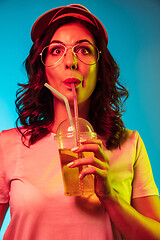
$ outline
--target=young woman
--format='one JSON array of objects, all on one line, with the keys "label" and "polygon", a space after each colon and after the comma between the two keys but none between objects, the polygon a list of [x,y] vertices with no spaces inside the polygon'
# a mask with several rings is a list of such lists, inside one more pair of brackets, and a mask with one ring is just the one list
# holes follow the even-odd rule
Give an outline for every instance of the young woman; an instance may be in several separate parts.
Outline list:
[{"label": "young woman", "polygon": [[[103,24],[83,6],[75,4],[50,10],[44,14],[34,23],[31,34],[33,45],[25,64],[29,80],[28,84],[22,84],[17,94],[16,104],[20,122],[22,126],[14,129],[2,131],[0,138],[0,219],[2,224],[8,206],[10,206],[11,220],[3,239],[25,240],[64,239],[96,239],[100,240],[109,239],[160,239],[160,217],[159,194],[154,181],[150,164],[142,139],[136,131],[126,130],[121,118],[123,103],[122,98],[127,99],[128,91],[119,83],[119,69],[107,48],[108,36]],[[86,140],[77,148],[72,149],[73,152],[94,152],[94,157],[83,158],[76,160],[70,164],[70,168],[85,165],[91,166],[81,171],[80,178],[83,179],[86,175],[95,174],[95,194],[90,197],[66,197],[64,193],[57,145],[54,138],[58,125],[68,117],[64,102],[58,97],[52,93],[44,86],[45,81],[54,88],[67,97],[73,114],[73,96],[71,82],[75,84],[78,101],[79,116],[89,121],[98,135],[98,139]]]}]

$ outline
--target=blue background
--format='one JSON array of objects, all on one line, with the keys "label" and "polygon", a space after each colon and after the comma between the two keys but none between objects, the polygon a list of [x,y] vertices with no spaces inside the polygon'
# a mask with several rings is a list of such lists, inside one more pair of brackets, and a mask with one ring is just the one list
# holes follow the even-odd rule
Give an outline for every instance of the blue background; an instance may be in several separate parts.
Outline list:
[{"label": "blue background", "polygon": [[[160,138],[160,109],[159,105],[160,101],[160,29],[160,0],[95,0],[73,1],[75,2],[60,0],[29,0],[25,1],[19,0],[0,0],[0,58],[0,107],[1,111],[0,120],[0,131],[4,129],[15,127],[15,121],[17,117],[14,104],[15,98],[15,93],[17,89],[17,83],[26,81],[26,74],[23,66],[23,62],[29,52],[32,43],[30,37],[30,32],[33,22],[43,13],[55,7],[73,3],[78,3],[85,6],[102,21],[108,31],[109,39],[109,49],[120,67],[121,71],[121,79],[128,89],[130,93],[130,97],[127,101],[126,106],[127,111],[124,115],[123,119],[126,123],[126,127],[133,130],[138,130],[146,146],[151,163],[156,184],[160,190],[159,172],[160,166],[160,150],[159,146]],[[0,234],[1,240],[10,218],[8,212]]]}]

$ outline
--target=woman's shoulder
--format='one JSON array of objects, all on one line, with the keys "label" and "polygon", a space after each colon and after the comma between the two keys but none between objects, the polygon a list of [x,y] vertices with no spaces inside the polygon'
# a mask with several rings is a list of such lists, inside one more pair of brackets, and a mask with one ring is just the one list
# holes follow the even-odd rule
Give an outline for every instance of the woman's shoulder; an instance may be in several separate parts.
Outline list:
[{"label": "woman's shoulder", "polygon": [[[7,137],[12,136],[12,137],[15,136],[20,135],[20,133],[17,128],[12,128],[10,129],[2,130],[0,134],[3,136],[7,136],[5,137],[9,136]],[[23,127],[20,127],[20,129],[23,129]]]},{"label": "woman's shoulder", "polygon": [[139,132],[136,130],[125,129],[123,134],[124,134],[125,137],[130,138],[136,138],[136,140],[139,136]]},{"label": "woman's shoulder", "polygon": [[[139,132],[136,130],[124,129],[121,136],[119,140],[118,146],[116,147],[111,148],[108,150],[114,151],[126,148],[131,148],[129,147],[135,148],[137,144],[137,143],[140,139],[141,142],[141,138]],[[106,146],[106,138],[104,136],[102,137],[98,135],[98,137],[101,141],[102,140],[103,145]]]},{"label": "woman's shoulder", "polygon": [[130,144],[135,146],[136,144],[137,146],[137,142],[140,137],[139,132],[136,130],[125,129],[123,132],[120,144],[121,146],[126,144]]},{"label": "woman's shoulder", "polygon": [[[12,141],[16,142],[17,139],[17,141],[21,139],[21,135],[17,128],[10,128],[12,129],[3,130],[1,131],[0,136],[2,142],[5,143],[9,143],[7,142],[11,143]],[[22,126],[20,129],[23,130]]]}]

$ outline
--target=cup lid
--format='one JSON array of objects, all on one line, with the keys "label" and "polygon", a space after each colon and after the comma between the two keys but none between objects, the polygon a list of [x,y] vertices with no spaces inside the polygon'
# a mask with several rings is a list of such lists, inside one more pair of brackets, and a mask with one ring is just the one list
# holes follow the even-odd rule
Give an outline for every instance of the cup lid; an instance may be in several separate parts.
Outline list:
[{"label": "cup lid", "polygon": [[[84,138],[82,139],[89,138],[93,138],[97,137],[97,134],[95,133],[93,128],[91,124],[86,120],[82,118],[78,118],[79,128],[79,134],[80,138]],[[62,121],[58,127],[56,133],[55,139],[64,138],[69,138],[74,137],[74,130],[70,123],[69,119],[65,119],[67,120]],[[73,121],[75,125],[75,120],[73,117]]]}]

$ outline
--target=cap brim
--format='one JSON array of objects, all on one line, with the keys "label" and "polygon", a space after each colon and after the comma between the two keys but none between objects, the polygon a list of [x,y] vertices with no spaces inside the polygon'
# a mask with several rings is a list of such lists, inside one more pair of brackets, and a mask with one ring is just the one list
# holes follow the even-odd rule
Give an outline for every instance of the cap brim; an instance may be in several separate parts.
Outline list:
[{"label": "cap brim", "polygon": [[37,19],[33,25],[31,32],[31,38],[33,42],[40,38],[40,37],[43,33],[48,27],[49,25],[57,20],[65,17],[70,16],[87,21],[94,25],[99,31],[103,32],[104,36],[108,43],[108,37],[107,32],[103,25],[98,18],[97,18],[92,14],[84,7],[80,5],[70,5],[68,6],[55,8],[51,10],[50,10],[43,14]]}]

